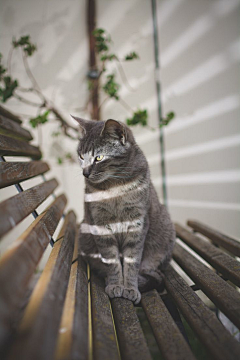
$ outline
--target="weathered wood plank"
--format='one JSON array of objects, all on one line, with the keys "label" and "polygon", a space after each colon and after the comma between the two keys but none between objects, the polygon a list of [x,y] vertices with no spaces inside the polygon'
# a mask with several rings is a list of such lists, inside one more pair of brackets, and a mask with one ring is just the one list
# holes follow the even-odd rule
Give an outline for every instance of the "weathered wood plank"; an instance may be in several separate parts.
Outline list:
[{"label": "weathered wood plank", "polygon": [[63,238],[55,243],[47,263],[31,297],[18,331],[15,341],[11,347],[8,359],[14,359],[19,358],[23,360],[35,359],[38,360],[52,360],[54,354],[58,331],[70,274],[74,245],[76,234],[76,216],[72,210],[67,215],[62,229],[59,236]]},{"label": "weathered wood plank", "polygon": [[92,360],[91,353],[92,355],[91,340],[91,319],[90,286],[87,275],[86,264],[80,256],[77,264],[76,289],[76,296],[75,300],[76,302],[75,307],[73,328],[72,339],[72,346],[70,355],[69,360],[85,360],[87,359]]},{"label": "weathered wood plank", "polygon": [[19,117],[14,114],[10,112],[6,109],[4,107],[0,106],[0,114],[6,117],[7,118],[12,120],[20,124],[22,123],[22,121]]},{"label": "weathered wood plank", "polygon": [[0,188],[3,188],[20,182],[31,178],[49,171],[49,167],[47,163],[40,161],[31,161],[29,162],[1,162],[0,165]]},{"label": "weathered wood plank", "polygon": [[0,133],[11,137],[16,138],[27,140],[29,141],[33,139],[33,138],[30,132],[27,130],[21,127],[18,123],[13,120],[8,119],[5,117],[1,115],[0,116]]},{"label": "weathered wood plank", "polygon": [[0,155],[3,156],[24,156],[32,158],[36,160],[40,159],[42,155],[41,152],[38,147],[31,145],[26,142],[6,136],[2,135],[0,135]]},{"label": "weathered wood plank", "polygon": [[173,255],[174,260],[178,263],[187,274],[216,305],[239,329],[240,327],[240,294],[231,286],[221,278],[214,272],[198,260],[192,255],[178,244],[175,244]]},{"label": "weathered wood plank", "polygon": [[183,336],[174,321],[156,290],[154,290],[147,293],[142,294],[141,303],[150,324],[159,347],[163,355],[165,360],[194,360],[195,358]]},{"label": "weathered wood plank", "polygon": [[110,301],[107,294],[105,293],[103,281],[97,277],[94,273],[91,277],[91,286],[92,308],[92,315],[93,337],[93,350],[94,360],[112,360],[119,359],[119,354],[116,339],[113,320],[111,309]]},{"label": "weathered wood plank", "polygon": [[12,323],[16,311],[25,295],[25,290],[37,265],[41,258],[43,253],[47,246],[56,228],[61,217],[67,201],[65,195],[61,195],[41,214],[40,214],[27,230],[19,237],[3,255],[0,262],[0,286],[1,290],[0,295],[0,349],[7,340],[12,330]]},{"label": "weathered wood plank", "polygon": [[57,179],[52,179],[18,194],[6,200],[0,204],[0,221],[1,225],[0,230],[0,237],[1,237],[14,227],[21,221],[30,214],[51,194],[58,185]]},{"label": "weathered wood plank", "polygon": [[216,230],[211,228],[208,226],[201,223],[197,221],[191,220],[187,220],[187,225],[194,229],[196,231],[204,235],[213,241],[213,243],[218,245],[222,247],[227,250],[234,255],[240,257],[240,242],[233,239],[223,234]]},{"label": "weathered wood plank", "polygon": [[73,337],[73,330],[74,316],[76,301],[77,272],[78,264],[78,248],[77,250],[78,244],[78,238],[79,237],[75,236],[74,253],[73,251],[72,263],[69,280],[63,311],[60,325],[59,329],[57,342],[54,359],[57,360],[64,360],[71,359],[71,353]]},{"label": "weathered wood plank", "polygon": [[[88,281],[86,271],[86,266],[81,257],[78,257],[77,244],[78,244],[78,238],[76,238],[75,248],[73,258],[74,263],[72,264],[69,283],[60,327],[59,332],[58,341],[54,358],[56,360],[83,360],[90,359],[89,352],[89,334],[88,303]],[[77,257],[77,261],[75,261]]]},{"label": "weathered wood plank", "polygon": [[165,283],[167,290],[172,296],[183,315],[198,337],[208,350],[214,360],[235,360],[239,358],[240,352],[240,344],[235,340],[224,326],[220,322],[216,317],[216,315],[209,309],[186,283],[176,271],[175,272],[170,265],[165,272]]},{"label": "weathered wood plank", "polygon": [[112,300],[112,307],[115,324],[118,340],[120,350],[121,358],[125,360],[130,360],[134,359],[143,360],[151,359],[151,357],[142,329],[133,304],[132,302],[126,299],[120,298],[116,298]]},{"label": "weathered wood plank", "polygon": [[210,243],[205,241],[199,237],[191,233],[186,229],[178,224],[175,224],[175,229],[178,237],[183,241],[195,251],[212,266],[227,278],[239,287],[240,287],[240,263],[227,254],[222,251]]}]

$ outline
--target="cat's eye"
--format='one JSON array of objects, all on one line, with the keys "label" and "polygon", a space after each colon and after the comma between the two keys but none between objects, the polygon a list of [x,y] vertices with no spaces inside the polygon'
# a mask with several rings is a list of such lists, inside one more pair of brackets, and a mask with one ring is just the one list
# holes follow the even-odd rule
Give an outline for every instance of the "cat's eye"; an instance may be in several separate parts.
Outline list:
[{"label": "cat's eye", "polygon": [[96,157],[95,160],[95,161],[99,161],[103,160],[104,156],[102,155],[100,155]]},{"label": "cat's eye", "polygon": [[84,159],[84,158],[81,153],[79,156],[83,161]]}]

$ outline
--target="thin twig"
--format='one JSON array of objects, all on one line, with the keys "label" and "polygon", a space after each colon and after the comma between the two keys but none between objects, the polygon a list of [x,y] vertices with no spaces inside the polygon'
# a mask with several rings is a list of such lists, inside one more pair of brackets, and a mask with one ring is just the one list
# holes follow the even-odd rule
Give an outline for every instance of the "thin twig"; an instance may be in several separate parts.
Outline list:
[{"label": "thin twig", "polygon": [[[31,82],[33,87],[31,88],[18,87],[18,90],[25,93],[30,92],[36,93],[43,103],[37,103],[29,100],[24,97],[19,95],[14,91],[13,97],[22,102],[28,105],[33,106],[38,108],[38,115],[41,108],[45,108],[50,111],[56,116],[55,120],[60,122],[64,134],[68,137],[75,140],[79,138],[73,136],[68,133],[68,129],[72,129],[78,135],[78,129],[70,125],[63,117],[56,108],[52,101],[48,100],[43,94],[41,89],[30,68],[28,62],[27,57],[23,49],[22,52],[22,57],[24,66],[26,73],[29,78]],[[11,63],[12,55],[14,48],[12,47],[9,52],[8,59],[8,69],[11,73]],[[41,139],[42,135],[39,133],[40,129],[38,125],[39,141],[43,141]]]},{"label": "thin twig", "polygon": [[43,97],[41,90],[41,89],[34,76],[32,73],[28,63],[27,57],[24,52],[24,50],[22,50],[22,53],[23,63],[27,74],[32,83],[34,88],[38,89],[38,90]]},{"label": "thin twig", "polygon": [[117,66],[116,66],[118,70],[122,80],[125,85],[131,92],[135,92],[136,90],[136,89],[132,87],[128,81],[128,80],[122,65],[119,59],[117,58],[116,57],[117,61]]},{"label": "thin twig", "polygon": [[25,88],[18,86],[17,90],[19,91],[26,92],[24,93],[30,92],[38,94],[41,99],[43,102],[43,104],[41,105],[42,107],[44,106],[42,105],[47,103],[47,99],[45,97],[38,89],[34,88]]},{"label": "thin twig", "polygon": [[8,72],[11,77],[11,66],[12,58],[13,50],[14,50],[13,46],[12,46],[9,51],[8,56],[7,62]]},{"label": "thin twig", "polygon": [[26,104],[36,107],[41,107],[42,105],[43,104],[39,104],[26,99],[21,96],[17,95],[16,92],[14,92],[13,97],[14,97],[20,101]]},{"label": "thin twig", "polygon": [[120,99],[118,100],[124,108],[128,110],[129,111],[134,112],[134,111],[122,98],[118,98]]},{"label": "thin twig", "polygon": [[99,111],[100,109],[104,104],[106,101],[110,100],[109,96],[108,98],[107,96],[102,102],[99,107]]}]

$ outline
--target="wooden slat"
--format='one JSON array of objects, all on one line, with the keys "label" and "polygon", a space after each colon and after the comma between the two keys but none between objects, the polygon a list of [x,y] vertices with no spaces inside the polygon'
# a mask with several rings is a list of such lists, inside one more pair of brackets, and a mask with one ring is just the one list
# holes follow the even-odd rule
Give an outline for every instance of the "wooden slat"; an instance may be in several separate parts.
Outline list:
[{"label": "wooden slat", "polygon": [[71,352],[68,359],[71,360],[83,360],[87,359],[92,360],[92,357],[89,355],[92,353],[92,349],[90,349],[90,341],[91,337],[89,337],[91,329],[91,318],[89,318],[89,313],[91,310],[91,304],[89,300],[90,287],[90,283],[88,283],[88,279],[86,269],[86,264],[81,257],[78,260],[76,283],[76,296],[75,300],[76,302],[75,307],[73,327],[72,340],[72,345]]},{"label": "wooden slat", "polygon": [[5,117],[1,115],[0,116],[0,133],[11,137],[16,138],[27,140],[29,141],[33,139],[33,138],[30,132],[27,130],[23,128],[17,123],[13,120],[8,119]]},{"label": "wooden slat", "polygon": [[[89,349],[88,308],[88,281],[86,271],[86,265],[79,256],[78,261],[73,263],[71,270],[69,283],[61,323],[59,330],[58,342],[54,359],[57,360],[73,360],[71,359],[83,360],[90,359]],[[77,257],[77,248],[78,238],[76,242],[73,258],[74,261]]]},{"label": "wooden slat", "polygon": [[24,297],[26,287],[34,271],[56,228],[61,217],[67,201],[65,195],[60,195],[43,213],[39,215],[35,221],[31,225],[11,246],[3,255],[0,262],[0,286],[1,290],[0,295],[0,348],[2,347],[8,338],[12,330],[11,325],[15,315],[15,313]]},{"label": "wooden slat", "polygon": [[19,358],[22,360],[36,359],[37,360],[52,360],[54,354],[58,331],[59,326],[69,279],[70,272],[75,239],[76,235],[76,216],[72,210],[67,215],[63,226],[59,236],[61,239],[55,243],[47,263],[31,297],[18,331],[15,341],[11,347],[8,359],[14,359]]},{"label": "wooden slat", "polygon": [[190,349],[183,336],[174,321],[156,290],[154,290],[147,293],[142,294],[142,298],[141,303],[150,324],[154,334],[159,347],[163,355],[165,360],[194,360],[195,358]]},{"label": "wooden slat", "polygon": [[173,258],[201,289],[216,305],[239,329],[240,327],[240,294],[231,286],[221,278],[214,272],[198,260],[192,255],[178,244],[175,244],[173,255]]},{"label": "wooden slat", "polygon": [[78,254],[78,238],[76,235],[75,239],[74,250],[72,259],[72,263],[69,280],[65,301],[60,325],[58,334],[58,338],[55,353],[54,360],[66,360],[71,358],[71,353],[73,337],[73,331],[74,315],[76,303],[76,294],[77,278],[78,260],[76,261]]},{"label": "wooden slat", "polygon": [[116,298],[112,300],[112,307],[115,324],[118,340],[121,356],[122,359],[126,360],[130,360],[134,359],[143,360],[151,359],[151,357],[142,329],[133,304],[132,302],[126,299],[120,298]]},{"label": "wooden slat", "polygon": [[0,230],[0,237],[1,237],[14,227],[21,221],[30,214],[51,194],[58,185],[57,179],[52,179],[18,194],[6,200],[0,204],[0,221],[1,225]]},{"label": "wooden slat", "polygon": [[176,271],[175,272],[170,265],[165,272],[165,283],[167,290],[172,296],[183,315],[190,325],[202,343],[203,343],[210,353],[213,359],[220,360],[235,360],[239,358],[240,352],[240,345],[220,322],[216,317],[216,315],[209,309],[186,283]]},{"label": "wooden slat", "polygon": [[213,243],[218,245],[222,247],[230,252],[234,255],[240,257],[240,242],[233,239],[223,234],[216,230],[211,228],[208,226],[201,223],[197,221],[192,220],[188,220],[190,221],[187,221],[187,225],[194,229],[196,231],[204,235],[213,241]]},{"label": "wooden slat", "polygon": [[10,112],[6,109],[1,106],[0,107],[0,114],[6,117],[7,118],[12,120],[20,124],[22,123],[22,121],[19,117],[14,114]]},{"label": "wooden slat", "polygon": [[186,229],[178,224],[175,224],[175,229],[178,237],[183,241],[195,251],[204,259],[211,265],[228,279],[230,280],[240,288],[240,263],[227,254],[222,251],[210,243],[191,233]]},{"label": "wooden slat", "polygon": [[4,162],[0,163],[0,188],[3,188],[20,182],[31,178],[49,171],[49,167],[47,163],[40,161],[31,161],[29,162]]},{"label": "wooden slat", "polygon": [[0,155],[3,156],[24,156],[32,158],[38,161],[41,157],[41,152],[38,147],[31,145],[26,142],[8,137],[9,136],[0,135]]},{"label": "wooden slat", "polygon": [[91,286],[92,308],[92,315],[93,337],[93,350],[94,360],[112,360],[119,359],[119,354],[116,339],[113,321],[111,309],[110,301],[107,295],[104,290],[104,284],[94,273],[91,277]]}]

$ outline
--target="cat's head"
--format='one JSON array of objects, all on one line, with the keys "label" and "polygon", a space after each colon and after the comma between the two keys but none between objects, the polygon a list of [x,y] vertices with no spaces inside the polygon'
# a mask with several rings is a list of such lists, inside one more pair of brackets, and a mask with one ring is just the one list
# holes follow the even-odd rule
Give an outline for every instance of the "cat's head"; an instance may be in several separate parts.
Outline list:
[{"label": "cat's head", "polygon": [[110,119],[106,121],[85,120],[77,117],[72,117],[80,124],[80,139],[77,151],[80,163],[83,170],[83,175],[92,183],[100,183],[108,180],[114,182],[130,178],[130,166],[129,162],[131,155],[131,149],[136,144],[131,131],[126,125],[118,121]]}]

